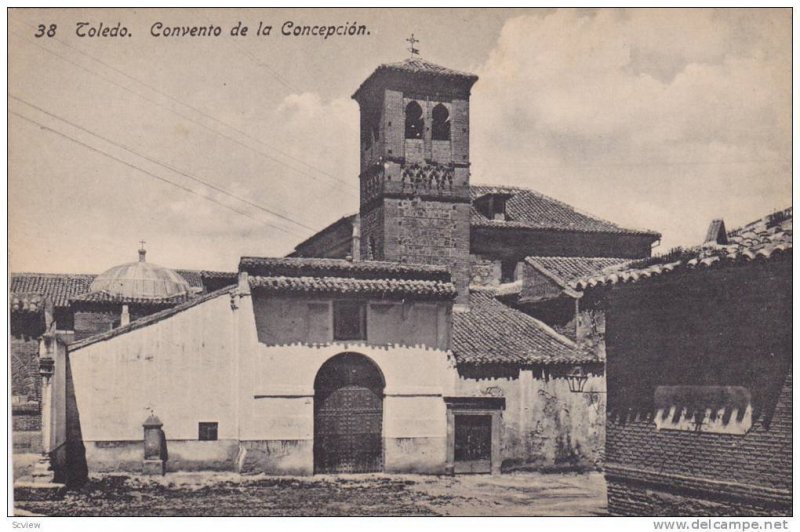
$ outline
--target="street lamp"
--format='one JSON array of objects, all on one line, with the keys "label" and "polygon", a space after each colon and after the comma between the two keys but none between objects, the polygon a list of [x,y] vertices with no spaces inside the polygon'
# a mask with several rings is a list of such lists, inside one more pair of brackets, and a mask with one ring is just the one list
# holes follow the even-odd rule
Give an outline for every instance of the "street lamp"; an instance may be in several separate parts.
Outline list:
[{"label": "street lamp", "polygon": [[588,377],[582,366],[575,366],[567,375],[569,390],[574,393],[581,393],[588,379]]}]

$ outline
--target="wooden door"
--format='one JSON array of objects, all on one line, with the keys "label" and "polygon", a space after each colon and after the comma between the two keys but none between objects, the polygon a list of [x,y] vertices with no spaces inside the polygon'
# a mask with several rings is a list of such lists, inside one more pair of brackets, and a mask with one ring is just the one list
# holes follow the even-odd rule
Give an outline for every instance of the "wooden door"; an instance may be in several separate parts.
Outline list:
[{"label": "wooden door", "polygon": [[322,385],[315,391],[314,424],[314,456],[316,473],[361,473],[382,471],[383,462],[382,433],[383,416],[382,409],[382,379],[365,357],[342,357],[334,361],[335,367],[321,369],[319,381]]},{"label": "wooden door", "polygon": [[455,428],[454,469],[456,473],[491,473],[492,416],[488,415],[455,415]]}]

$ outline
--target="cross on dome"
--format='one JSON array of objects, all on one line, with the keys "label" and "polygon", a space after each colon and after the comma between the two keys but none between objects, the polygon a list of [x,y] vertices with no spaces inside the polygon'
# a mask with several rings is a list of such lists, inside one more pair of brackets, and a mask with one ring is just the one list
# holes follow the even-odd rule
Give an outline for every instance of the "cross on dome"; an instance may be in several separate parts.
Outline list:
[{"label": "cross on dome", "polygon": [[412,56],[420,54],[420,50],[414,46],[415,44],[420,42],[419,40],[415,38],[414,34],[412,33],[410,38],[406,39],[406,43],[407,42],[411,43],[408,49]]}]

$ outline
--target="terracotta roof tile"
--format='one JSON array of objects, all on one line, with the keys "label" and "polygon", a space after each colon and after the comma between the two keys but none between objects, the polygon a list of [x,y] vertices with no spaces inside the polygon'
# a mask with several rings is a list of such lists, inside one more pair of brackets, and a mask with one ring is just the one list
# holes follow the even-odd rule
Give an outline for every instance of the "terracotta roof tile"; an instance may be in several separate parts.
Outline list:
[{"label": "terracotta roof tile", "polygon": [[392,298],[397,297],[411,297],[441,299],[450,299],[456,296],[456,289],[450,281],[394,279],[360,279],[336,277],[315,277],[301,276],[297,277],[281,276],[250,276],[250,284],[253,289],[281,293],[341,294],[355,296],[368,296]]},{"label": "terracotta roof tile", "polygon": [[45,307],[46,299],[41,293],[11,293],[9,299],[9,306],[11,313],[38,313],[43,311]]},{"label": "terracotta roof tile", "polygon": [[384,64],[379,65],[365,81],[363,81],[352,97],[356,99],[361,91],[374,80],[393,72],[443,78],[447,78],[465,84],[469,89],[478,79],[477,75],[452,69],[432,63],[419,57],[412,57],[402,61]]},{"label": "terracotta roof tile", "polygon": [[181,294],[173,296],[148,298],[138,297],[131,297],[103,292],[90,292],[73,297],[70,301],[81,302],[121,303],[129,304],[152,305],[171,305],[185,302],[193,297],[189,294]]},{"label": "terracotta roof tile", "polygon": [[[10,273],[10,293],[14,294],[27,293],[33,293],[40,294],[50,299],[55,307],[68,307],[70,300],[88,293],[91,284],[97,276],[96,274],[63,274],[41,273]],[[203,288],[202,277],[215,275],[219,277],[228,276],[235,279],[237,274],[233,272],[216,272],[192,270],[175,270],[194,288]]]},{"label": "terracotta roof tile", "polygon": [[552,257],[532,256],[525,259],[528,264],[545,269],[564,284],[568,284],[580,278],[598,274],[605,270],[614,269],[618,269],[631,262],[631,259],[623,258],[589,257]]},{"label": "terracotta roof tile", "polygon": [[456,70],[432,63],[420,57],[412,57],[402,61],[379,65],[376,70],[384,69],[405,72],[424,73],[428,73],[446,76],[459,77],[478,80],[478,75]]},{"label": "terracotta roof tile", "polygon": [[50,299],[55,307],[68,307],[70,299],[78,295],[88,292],[89,288],[96,275],[82,274],[53,274],[31,273],[11,273],[10,278],[10,293],[38,293]]},{"label": "terracotta roof tile", "polygon": [[200,279],[206,278],[213,279],[237,279],[239,273],[235,272],[213,271],[205,270],[199,271]]},{"label": "terracotta roof tile", "polygon": [[274,276],[343,277],[363,279],[381,279],[389,277],[396,279],[413,280],[433,280],[450,282],[450,275],[447,269],[442,266],[423,265],[378,261],[350,261],[342,259],[296,258],[242,257],[239,266],[240,271],[246,271],[251,275]]},{"label": "terracotta roof tile", "polygon": [[505,305],[496,299],[492,290],[471,291],[469,311],[453,312],[453,351],[458,365],[506,364],[572,364],[598,361],[595,355],[579,348],[571,341],[553,330],[539,320]]},{"label": "terracotta roof tile", "polygon": [[581,212],[562,202],[531,190],[517,187],[511,187],[472,185],[470,189],[473,201],[486,194],[502,194],[511,196],[506,203],[507,220],[493,220],[485,217],[476,209],[472,208],[471,225],[477,227],[512,228],[605,233],[647,235],[655,239],[660,238],[660,234],[654,231],[623,228],[611,222]]},{"label": "terracotta roof tile", "polygon": [[756,260],[767,260],[792,254],[792,207],[760,219],[727,234],[728,244],[720,245],[710,243],[687,250],[680,250],[680,256],[675,260],[669,255],[632,262],[630,268],[615,272],[584,277],[573,282],[572,287],[583,290],[598,286],[603,286],[634,282],[674,272],[746,263]]}]

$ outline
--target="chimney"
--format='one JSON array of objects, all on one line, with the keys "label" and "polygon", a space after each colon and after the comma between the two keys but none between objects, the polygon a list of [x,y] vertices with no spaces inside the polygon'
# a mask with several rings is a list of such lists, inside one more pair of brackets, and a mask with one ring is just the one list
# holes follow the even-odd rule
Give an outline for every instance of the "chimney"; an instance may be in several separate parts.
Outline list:
[{"label": "chimney", "polygon": [[727,233],[723,219],[714,219],[711,223],[708,229],[704,243],[704,245],[728,245]]}]

